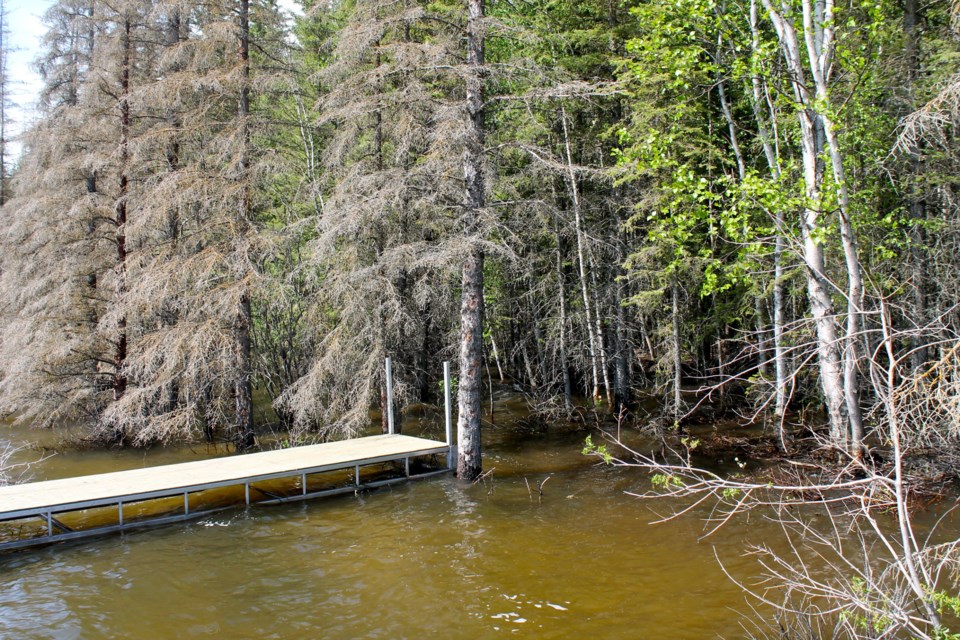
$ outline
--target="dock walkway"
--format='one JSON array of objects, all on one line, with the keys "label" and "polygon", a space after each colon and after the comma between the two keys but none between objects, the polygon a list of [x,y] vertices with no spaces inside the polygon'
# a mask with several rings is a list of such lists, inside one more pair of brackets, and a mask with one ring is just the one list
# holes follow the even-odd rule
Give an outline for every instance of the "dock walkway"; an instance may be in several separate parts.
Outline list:
[{"label": "dock walkway", "polygon": [[[276,496],[261,490],[268,498],[260,503],[273,503],[340,493],[443,472],[447,468],[414,476],[410,476],[410,459],[441,454],[448,469],[451,463],[451,444],[403,435],[389,434],[264,452],[124,471],[0,487],[0,522],[40,518],[45,525],[46,535],[0,541],[0,550],[11,549],[118,531],[137,526],[149,526],[191,518],[190,493],[216,488],[243,485],[246,504],[250,504],[251,484],[271,480],[300,477],[301,492],[293,496]],[[124,518],[124,504],[183,495],[183,505],[180,513],[130,521]],[[116,505],[117,517],[113,523],[88,529],[76,530],[59,522],[57,514]],[[354,481],[351,485],[313,492],[308,491],[307,475],[354,468]],[[405,476],[361,484],[360,468],[367,465],[403,461]]]}]

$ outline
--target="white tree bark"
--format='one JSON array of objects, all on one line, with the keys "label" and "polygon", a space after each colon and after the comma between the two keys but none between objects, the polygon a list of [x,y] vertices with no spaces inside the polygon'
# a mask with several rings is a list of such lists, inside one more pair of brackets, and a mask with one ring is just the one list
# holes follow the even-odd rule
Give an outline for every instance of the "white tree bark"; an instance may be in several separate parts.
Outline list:
[{"label": "white tree bark", "polygon": [[567,121],[566,111],[562,108],[561,115],[568,172],[568,180],[573,207],[577,247],[578,264],[581,286],[581,291],[585,315],[585,324],[588,336],[588,344],[591,363],[593,388],[591,397],[595,400],[600,397],[600,364],[598,360],[598,340],[593,323],[593,310],[588,289],[588,278],[586,262],[586,238],[583,229],[579,191],[576,175],[573,163]]},{"label": "white tree bark", "polygon": [[847,320],[842,352],[844,393],[849,429],[849,451],[859,457],[862,448],[863,430],[860,402],[858,371],[858,346],[862,331],[862,312],[863,286],[857,246],[856,232],[850,216],[850,202],[843,162],[843,156],[831,114],[831,99],[828,91],[834,54],[835,35],[834,20],[834,0],[822,0],[815,3],[810,0],[803,0],[803,27],[811,76],[814,82],[816,103],[823,130],[837,192],[842,247],[846,264],[847,280]]},{"label": "white tree bark", "polygon": [[[785,318],[783,282],[784,276],[783,254],[785,249],[784,228],[785,222],[782,211],[776,211],[774,222],[776,229],[773,259],[774,263],[774,279],[772,288],[773,308],[772,319],[774,342],[775,388],[774,415],[780,419],[778,427],[781,443],[784,443],[782,419],[785,414],[788,400],[787,389],[789,376],[783,338]],[[760,139],[771,177],[775,181],[779,181],[781,176],[778,149],[775,145],[776,141],[776,113],[769,98],[768,89],[762,80],[760,74],[755,71],[751,76],[752,104]],[[753,55],[757,55],[760,47],[757,0],[751,0],[750,14]],[[763,113],[763,105],[767,105],[770,117],[771,130]]]},{"label": "white tree bark", "polygon": [[[844,374],[836,326],[835,311],[830,293],[830,284],[825,272],[825,262],[822,241],[823,225],[820,219],[821,192],[823,171],[819,158],[822,147],[820,140],[823,130],[823,120],[816,107],[816,97],[811,91],[806,79],[805,67],[795,26],[775,9],[770,0],[762,1],[777,34],[781,50],[787,65],[799,109],[798,114],[801,131],[801,149],[803,173],[806,193],[806,203],[801,214],[801,232],[809,302],[816,329],[821,382],[829,423],[832,443],[836,446],[844,446],[848,431],[847,400],[845,396]],[[833,46],[832,32],[803,30],[807,43],[814,46],[809,58],[810,62],[820,64],[827,62]],[[802,0],[806,24],[811,0]]]}]

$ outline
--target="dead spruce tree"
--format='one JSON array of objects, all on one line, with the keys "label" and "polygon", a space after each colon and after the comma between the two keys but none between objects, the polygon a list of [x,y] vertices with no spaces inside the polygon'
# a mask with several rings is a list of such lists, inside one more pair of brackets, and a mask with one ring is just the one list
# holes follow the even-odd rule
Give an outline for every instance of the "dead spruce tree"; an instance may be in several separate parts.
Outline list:
[{"label": "dead spruce tree", "polygon": [[[18,196],[4,208],[9,221],[3,279],[6,329],[3,392],[5,409],[34,424],[45,424],[85,418],[100,426],[104,407],[124,395],[127,332],[125,316],[112,314],[124,292],[126,277],[126,225],[128,209],[137,198],[131,189],[130,143],[141,127],[131,110],[130,89],[148,73],[142,59],[149,47],[143,33],[140,8],[135,2],[112,5],[67,1],[54,6],[49,13],[48,52],[40,64],[47,83],[43,94],[47,117],[27,134],[27,149],[18,180]],[[121,438],[120,432],[108,432],[112,441]]]},{"label": "dead spruce tree", "polygon": [[[259,218],[262,179],[269,173],[271,155],[256,148],[260,126],[256,103],[275,79],[272,59],[279,59],[279,16],[272,4],[238,0],[199,8],[174,2],[158,4],[151,15],[158,41],[162,43],[157,79],[136,96],[160,124],[137,148],[139,165],[152,168],[144,180],[144,196],[131,231],[138,247],[136,272],[131,272],[119,316],[138,316],[137,344],[128,353],[126,370],[136,386],[110,408],[108,418],[131,433],[136,442],[189,438],[201,431],[209,437],[222,430],[239,450],[254,446],[252,358],[252,301],[261,282],[258,257],[268,250],[270,238]],[[258,33],[254,55],[253,32]]]},{"label": "dead spruce tree", "polygon": [[425,394],[439,364],[437,354],[452,343],[453,275],[465,253],[463,234],[457,222],[463,204],[462,157],[465,131],[459,38],[463,33],[456,25],[463,16],[430,14],[425,3],[376,1],[356,2],[333,43],[331,60],[318,76],[322,94],[317,105],[316,127],[330,135],[321,153],[323,173],[328,185],[319,214],[308,222],[316,227],[309,264],[317,279],[311,313],[317,332],[317,354],[310,371],[281,398],[280,404],[294,413],[301,425],[318,425],[323,436],[351,435],[368,424],[369,407],[383,403],[383,358],[389,355],[396,361],[397,396],[401,404]]}]

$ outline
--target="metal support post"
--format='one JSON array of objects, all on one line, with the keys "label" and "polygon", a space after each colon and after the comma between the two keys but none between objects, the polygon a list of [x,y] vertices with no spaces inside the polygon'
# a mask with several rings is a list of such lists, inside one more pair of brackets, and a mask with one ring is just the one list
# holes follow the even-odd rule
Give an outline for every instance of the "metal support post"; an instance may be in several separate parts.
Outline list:
[{"label": "metal support post", "polygon": [[123,502],[119,500],[118,505],[118,522],[121,527],[124,525],[124,515]]},{"label": "metal support post", "polygon": [[188,492],[184,492],[183,497],[184,495],[184,515],[189,515],[189,494]]},{"label": "metal support post", "polygon": [[385,361],[386,377],[386,394],[388,425],[388,433],[392,435],[395,434],[395,428],[393,406],[393,388],[392,365],[391,358],[387,357]]},{"label": "metal support post", "polygon": [[445,423],[445,442],[449,448],[447,456],[447,462],[449,470],[454,468],[454,460],[452,412],[450,363],[446,360],[443,364],[444,376]]}]

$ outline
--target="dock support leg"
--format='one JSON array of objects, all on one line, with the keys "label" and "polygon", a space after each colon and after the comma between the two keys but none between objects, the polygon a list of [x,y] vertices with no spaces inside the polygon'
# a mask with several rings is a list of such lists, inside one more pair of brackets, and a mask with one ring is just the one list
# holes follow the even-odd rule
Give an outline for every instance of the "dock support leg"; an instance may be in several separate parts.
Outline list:
[{"label": "dock support leg", "polygon": [[455,464],[453,452],[452,408],[451,391],[451,383],[450,364],[448,360],[443,363],[444,377],[445,420],[445,442],[448,447],[447,458],[448,469],[453,469]]},{"label": "dock support leg", "polygon": [[387,357],[385,361],[386,381],[386,394],[388,426],[388,433],[393,436],[396,433],[394,420],[393,403],[393,389],[392,366],[391,358]]},{"label": "dock support leg", "polygon": [[306,495],[307,493],[307,475],[305,472],[301,477],[302,491],[302,495]]},{"label": "dock support leg", "polygon": [[189,494],[188,492],[184,492],[183,497],[184,495],[184,515],[189,515],[190,511],[189,510]]},{"label": "dock support leg", "polygon": [[46,513],[47,527],[47,535],[52,538],[53,535],[53,520],[51,511]]},{"label": "dock support leg", "polygon": [[123,502],[119,500],[118,505],[118,522],[121,527],[125,526],[124,525],[124,513]]},{"label": "dock support leg", "polygon": [[410,461],[409,457],[408,457],[404,459],[405,461],[405,474],[408,479],[410,476]]},{"label": "dock support leg", "polygon": [[360,482],[360,478],[359,465],[355,466],[355,486],[359,488]]},{"label": "dock support leg", "polygon": [[245,485],[245,502],[248,507],[250,504],[250,487],[249,482],[245,482],[244,487]]}]

